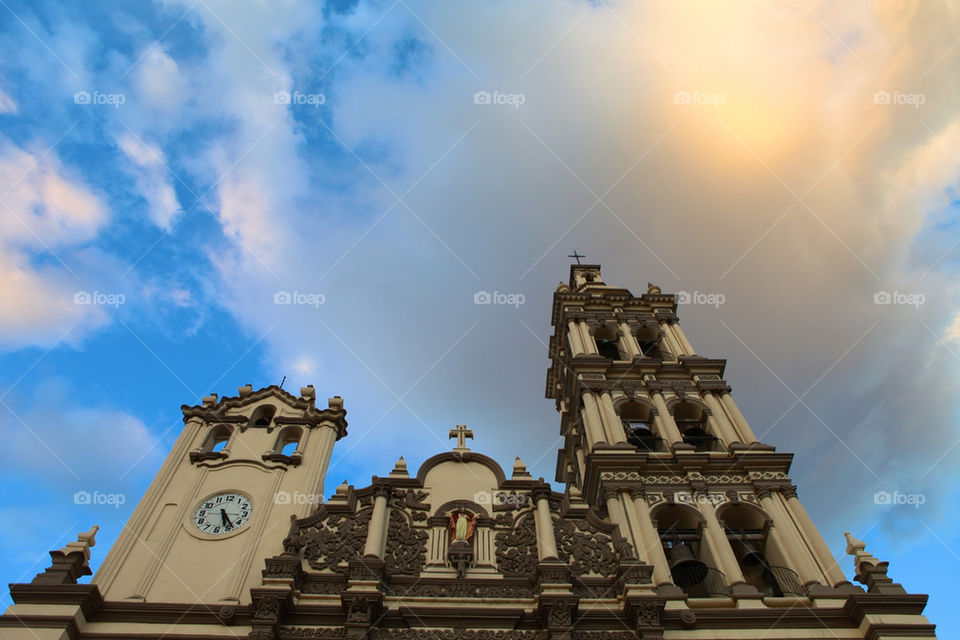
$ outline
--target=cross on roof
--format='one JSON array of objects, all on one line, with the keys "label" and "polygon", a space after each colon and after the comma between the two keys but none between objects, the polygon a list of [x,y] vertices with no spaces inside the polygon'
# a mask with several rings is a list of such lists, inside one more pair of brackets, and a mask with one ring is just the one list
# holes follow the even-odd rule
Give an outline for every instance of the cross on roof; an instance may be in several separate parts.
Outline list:
[{"label": "cross on roof", "polygon": [[580,259],[586,257],[585,255],[578,254],[576,250],[571,254],[567,256],[570,258],[574,258],[577,260],[577,264],[580,265],[581,264]]},{"label": "cross on roof", "polygon": [[457,425],[456,429],[450,429],[448,437],[451,438],[457,437],[457,445],[456,449],[466,449],[465,439],[468,438],[473,439],[473,430],[467,429],[466,425]]}]

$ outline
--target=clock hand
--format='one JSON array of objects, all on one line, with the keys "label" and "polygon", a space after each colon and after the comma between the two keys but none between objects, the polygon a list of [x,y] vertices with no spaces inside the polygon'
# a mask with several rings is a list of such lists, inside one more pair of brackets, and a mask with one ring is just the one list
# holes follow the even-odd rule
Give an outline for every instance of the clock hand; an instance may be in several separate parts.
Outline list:
[{"label": "clock hand", "polygon": [[223,508],[220,509],[223,524],[229,528],[233,528],[233,524],[230,520]]}]

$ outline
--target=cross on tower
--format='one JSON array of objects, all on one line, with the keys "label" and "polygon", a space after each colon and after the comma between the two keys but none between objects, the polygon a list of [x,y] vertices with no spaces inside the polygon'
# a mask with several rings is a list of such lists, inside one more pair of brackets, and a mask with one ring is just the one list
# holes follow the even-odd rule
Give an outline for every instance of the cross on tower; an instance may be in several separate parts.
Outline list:
[{"label": "cross on tower", "polygon": [[576,250],[574,250],[573,254],[568,255],[568,257],[577,259],[577,264],[580,265],[581,263],[579,259],[587,256],[578,254]]},{"label": "cross on tower", "polygon": [[448,437],[451,438],[457,437],[457,445],[456,449],[466,449],[465,439],[468,438],[473,439],[473,430],[467,429],[466,425],[457,425],[456,429],[450,429]]}]

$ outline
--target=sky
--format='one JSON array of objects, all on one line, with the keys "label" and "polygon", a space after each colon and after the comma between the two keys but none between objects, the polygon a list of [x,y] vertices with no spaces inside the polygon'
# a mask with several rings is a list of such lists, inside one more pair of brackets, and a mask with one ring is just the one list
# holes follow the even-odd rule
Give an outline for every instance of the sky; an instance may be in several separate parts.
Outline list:
[{"label": "sky", "polygon": [[[91,565],[100,563],[183,426],[180,409],[211,393],[231,397],[240,385],[316,386],[318,398],[343,395],[351,434],[336,445],[325,487],[328,494],[343,480],[362,487],[404,455],[411,468],[450,445],[446,431],[461,422],[475,430],[474,447],[509,467],[519,455],[537,476],[552,480],[560,419],[544,393],[551,296],[576,250],[602,266],[606,282],[642,293],[649,281],[681,296],[680,323],[699,354],[729,359],[725,379],[759,439],[796,455],[792,475],[805,505],[849,577],[853,559],[844,556],[844,530],[861,539],[908,591],[932,594],[927,613],[944,638],[960,636],[948,603],[957,597],[960,440],[957,373],[960,354],[958,187],[960,183],[960,5],[956,2],[639,2],[552,0],[509,2],[159,0],[114,3],[0,0],[0,360],[0,476],[4,487],[0,518],[0,573],[7,582],[26,582],[47,565],[47,554],[96,522],[101,527]],[[78,490],[114,496],[105,504],[75,504]],[[474,304],[478,292],[498,292],[504,304]]]}]

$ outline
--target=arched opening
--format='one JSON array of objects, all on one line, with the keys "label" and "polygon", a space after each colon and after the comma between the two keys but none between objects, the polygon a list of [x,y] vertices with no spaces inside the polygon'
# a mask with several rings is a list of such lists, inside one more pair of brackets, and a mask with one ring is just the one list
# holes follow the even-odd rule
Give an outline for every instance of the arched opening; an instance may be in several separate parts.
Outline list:
[{"label": "arched opening", "polygon": [[264,428],[270,428],[274,417],[276,413],[276,407],[272,405],[266,404],[258,407],[251,416],[249,423],[249,427]]},{"label": "arched opening", "polygon": [[618,345],[619,334],[615,327],[606,326],[597,329],[594,336],[599,355],[616,360],[622,360]]},{"label": "arched opening", "polygon": [[205,460],[212,460],[226,458],[229,452],[226,449],[233,431],[230,426],[223,424],[219,424],[210,429],[203,441],[202,445],[189,453],[190,461],[195,462]]},{"label": "arched opening", "polygon": [[626,434],[627,442],[642,451],[665,451],[663,439],[656,435],[652,430],[653,414],[649,406],[633,401],[620,404],[619,413]]},{"label": "arched opening", "polygon": [[707,413],[702,407],[690,402],[683,401],[673,405],[672,414],[682,437],[683,442],[694,447],[696,451],[724,451],[723,445],[720,440],[708,431],[707,422]]},{"label": "arched opening", "polygon": [[746,582],[755,587],[762,595],[776,597],[805,595],[802,585],[796,573],[785,565],[782,554],[769,539],[769,522],[766,516],[757,509],[740,504],[724,506],[718,514]]},{"label": "arched opening", "polygon": [[702,522],[697,511],[691,507],[674,504],[668,504],[657,508],[653,511],[660,540],[664,550],[674,583],[684,591],[688,597],[728,597],[730,593],[724,574],[716,569],[712,552],[702,538]]},{"label": "arched opening", "polygon": [[657,359],[662,359],[662,355],[660,347],[660,336],[657,330],[650,328],[641,328],[636,332],[636,337],[641,354],[645,357]]},{"label": "arched opening", "polygon": [[272,451],[264,454],[262,459],[283,463],[297,465],[302,461],[302,454],[299,449],[301,438],[303,434],[301,427],[297,426],[286,426],[278,434]]}]

